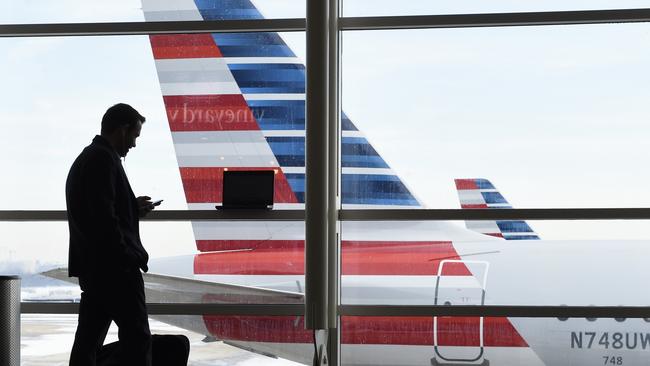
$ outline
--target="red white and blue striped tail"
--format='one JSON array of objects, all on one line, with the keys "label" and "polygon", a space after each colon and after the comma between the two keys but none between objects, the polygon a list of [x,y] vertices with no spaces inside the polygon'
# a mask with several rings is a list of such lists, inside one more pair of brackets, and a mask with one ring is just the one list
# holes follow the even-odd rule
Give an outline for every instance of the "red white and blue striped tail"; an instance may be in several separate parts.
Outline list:
[{"label": "red white and blue striped tail", "polygon": [[[305,175],[305,66],[276,32],[257,32],[250,33],[165,34],[149,36],[187,202],[189,209],[212,209],[221,202],[222,178],[224,170],[272,170],[276,172],[274,203],[278,209],[300,209],[304,207]],[[419,207],[420,203],[396,174],[346,115],[342,112],[341,123],[342,204],[347,208]],[[262,15],[250,0],[142,0],[146,21],[261,19]],[[269,230],[273,223],[247,223],[248,231],[217,230],[215,224],[195,222],[193,226],[199,251],[211,251],[248,248],[251,242],[278,240],[282,242],[304,239],[304,226],[300,222],[290,229]],[[260,230],[250,230],[256,224]]]},{"label": "red white and blue striped tail", "polygon": [[[462,209],[494,209],[513,208],[508,202],[489,180],[480,178],[474,178],[470,179],[454,179]],[[487,235],[503,238],[507,240],[539,240],[539,237],[524,220],[469,221],[469,219],[466,223],[466,227],[471,230]]]}]

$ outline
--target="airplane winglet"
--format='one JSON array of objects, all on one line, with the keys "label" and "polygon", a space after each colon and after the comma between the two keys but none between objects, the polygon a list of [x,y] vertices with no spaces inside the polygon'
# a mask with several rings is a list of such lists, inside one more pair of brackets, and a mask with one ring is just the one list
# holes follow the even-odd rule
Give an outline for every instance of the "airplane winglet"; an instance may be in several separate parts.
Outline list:
[{"label": "airplane winglet", "polygon": [[[508,202],[489,180],[481,178],[473,178],[469,179],[455,179],[455,182],[462,210],[463,209],[488,209],[513,208]],[[466,227],[471,230],[487,235],[503,238],[507,240],[539,240],[539,237],[524,220],[470,221],[466,222]]]}]

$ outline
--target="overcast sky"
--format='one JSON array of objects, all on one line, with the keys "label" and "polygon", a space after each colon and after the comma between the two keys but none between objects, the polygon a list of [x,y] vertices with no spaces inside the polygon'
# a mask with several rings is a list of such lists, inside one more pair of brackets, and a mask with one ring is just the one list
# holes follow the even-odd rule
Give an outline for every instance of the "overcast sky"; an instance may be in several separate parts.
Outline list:
[{"label": "overcast sky", "polygon": [[[649,207],[650,86],[650,24],[526,27],[399,31],[345,32],[343,38],[343,109],[423,204],[431,208],[458,208],[453,178],[481,177],[490,179],[515,207]],[[74,158],[99,130],[100,117],[108,106],[125,100],[148,117],[137,147],[126,159],[125,166],[136,192],[165,200],[162,209],[187,209],[148,38],[144,36],[114,37],[84,37],[0,39],[0,118],[4,179],[0,180],[0,209],[64,209],[63,189],[67,172]],[[429,1],[347,0],[344,7],[347,16],[465,12],[560,10],[588,8],[650,7],[650,1],[491,1]],[[139,1],[82,1],[8,0],[0,4],[0,23],[105,21],[143,21]],[[0,251],[17,259],[66,260],[67,228],[65,223],[1,223]],[[647,238],[647,222],[531,223],[543,238]],[[143,235],[153,256],[181,254],[195,249],[192,233],[188,223],[143,224]],[[303,17],[304,2],[291,0],[254,1],[267,17]],[[305,54],[304,33],[282,33],[282,37],[303,60]]]}]

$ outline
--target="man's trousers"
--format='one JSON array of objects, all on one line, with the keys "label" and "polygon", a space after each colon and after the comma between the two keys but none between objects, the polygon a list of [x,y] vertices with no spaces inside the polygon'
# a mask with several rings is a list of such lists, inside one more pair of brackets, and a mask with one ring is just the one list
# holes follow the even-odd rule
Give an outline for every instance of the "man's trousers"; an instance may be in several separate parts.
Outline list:
[{"label": "man's trousers", "polygon": [[70,366],[95,366],[98,352],[103,344],[112,320],[118,327],[118,335],[120,342],[123,346],[120,357],[124,365],[143,366],[151,366],[151,337],[145,301],[144,285],[142,275],[139,270],[121,272],[117,274],[96,276],[83,276],[78,279],[82,290],[77,329],[70,359]]}]

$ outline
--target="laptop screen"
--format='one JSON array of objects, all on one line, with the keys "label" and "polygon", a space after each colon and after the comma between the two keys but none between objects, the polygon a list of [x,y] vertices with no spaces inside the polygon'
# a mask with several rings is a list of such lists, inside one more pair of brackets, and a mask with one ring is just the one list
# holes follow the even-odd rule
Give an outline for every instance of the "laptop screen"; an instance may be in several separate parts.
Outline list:
[{"label": "laptop screen", "polygon": [[223,182],[223,208],[233,207],[238,208],[269,208],[273,206],[274,184],[274,179],[275,173],[273,170],[251,171],[224,171]]}]

